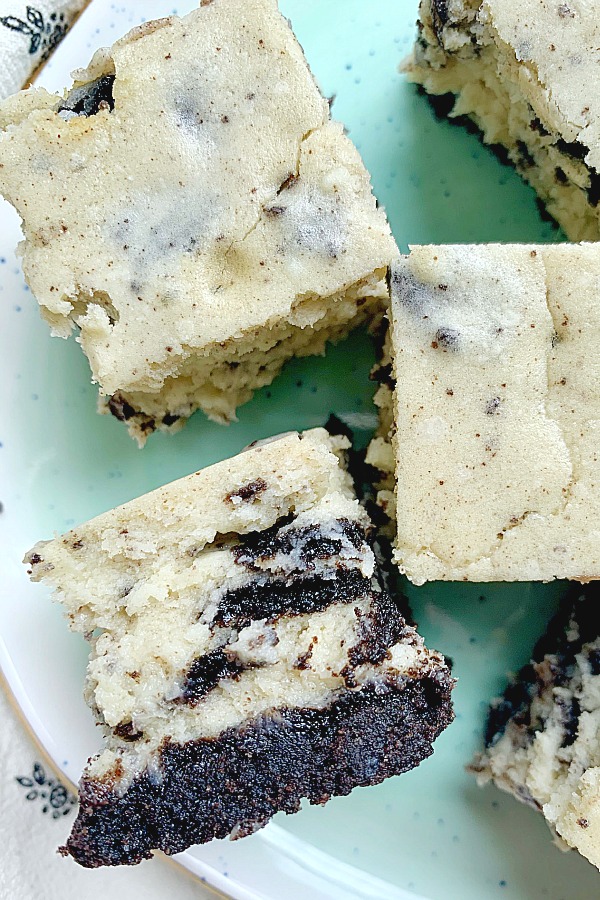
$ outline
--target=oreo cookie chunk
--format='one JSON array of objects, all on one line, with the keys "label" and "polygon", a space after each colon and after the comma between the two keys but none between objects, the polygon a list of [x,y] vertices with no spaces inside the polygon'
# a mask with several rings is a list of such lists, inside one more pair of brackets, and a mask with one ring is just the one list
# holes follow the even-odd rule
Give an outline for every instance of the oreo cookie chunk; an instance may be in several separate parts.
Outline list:
[{"label": "oreo cookie chunk", "polygon": [[481,785],[491,781],[525,803],[542,812],[552,830],[570,847],[575,848],[600,869],[600,628],[598,615],[600,588],[595,584],[571,592],[534,651],[532,662],[523,668],[502,697],[492,704],[487,727],[485,751],[478,756],[471,767]]},{"label": "oreo cookie chunk", "polygon": [[329,103],[322,97],[287,20],[279,14],[275,0],[212,0],[183,18],[171,16],[137,27],[108,50],[98,51],[87,69],[76,71],[74,87],[61,98],[40,88],[23,92],[0,104],[0,191],[16,208],[24,222],[23,267],[28,282],[53,333],[65,337],[75,328],[100,392],[100,409],[120,419],[141,445],[154,430],[176,431],[198,407],[217,422],[228,423],[256,389],[271,382],[289,357],[322,353],[327,341],[343,338],[351,328],[380,314],[387,299],[384,273],[397,251],[384,214],[372,195],[369,175],[341,124],[330,121]]},{"label": "oreo cookie chunk", "polygon": [[596,8],[574,1],[536,0],[420,0],[418,35],[412,57],[404,66],[409,78],[427,90],[437,113],[481,130],[483,141],[493,146],[503,160],[507,157],[534,188],[549,214],[561,225],[569,239],[598,241],[600,234],[600,101],[595,87],[600,54]]},{"label": "oreo cookie chunk", "polygon": [[[389,516],[396,512],[394,557],[401,570],[417,585],[429,580],[466,581],[546,581],[563,578],[585,581],[600,577],[600,457],[597,451],[600,431],[600,384],[598,373],[600,255],[596,245],[478,245],[416,247],[392,266],[390,326],[387,348],[392,368],[384,361],[382,372],[389,372],[380,391],[381,427],[368,457],[382,472],[380,501]],[[395,485],[390,485],[390,468],[395,471]]]},{"label": "oreo cookie chunk", "polygon": [[382,586],[372,546],[370,520],[356,498],[342,459],[348,441],[319,429],[267,442],[105,514],[55,540],[38,544],[27,556],[33,578],[51,586],[66,609],[71,627],[85,634],[92,646],[85,696],[105,734],[105,749],[88,764],[80,783],[80,812],[63,852],[88,867],[137,863],[159,849],[170,855],[216,837],[242,837],[265,825],[277,811],[297,812],[303,797],[318,804],[414,767],[431,754],[433,741],[453,718],[450,695],[454,683],[443,656],[425,649],[421,638],[402,616],[399,604]]}]

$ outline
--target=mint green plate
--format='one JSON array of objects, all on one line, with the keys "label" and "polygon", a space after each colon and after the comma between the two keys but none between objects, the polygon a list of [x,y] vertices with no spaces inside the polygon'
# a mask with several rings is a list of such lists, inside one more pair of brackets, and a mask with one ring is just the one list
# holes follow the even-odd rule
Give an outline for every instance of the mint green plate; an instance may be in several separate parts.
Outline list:
[{"label": "mint green plate", "polygon": [[[16,215],[4,204],[0,208],[0,306],[2,345],[0,364],[0,421],[2,600],[0,607],[0,662],[11,689],[42,744],[67,777],[74,781],[100,742],[81,694],[87,652],[82,638],[69,633],[60,611],[39,586],[30,585],[19,560],[32,543],[198,468],[234,454],[250,441],[283,431],[323,424],[332,410],[353,426],[364,443],[375,421],[368,375],[374,356],[368,336],[358,333],[320,358],[291,362],[275,383],[240,410],[239,421],[225,429],[197,414],[177,436],[154,435],[140,452],[116,420],[95,414],[96,392],[90,384],[87,363],[74,341],[52,340],[24,283],[13,251],[19,235]],[[512,900],[589,900],[600,893],[598,873],[576,853],[560,854],[540,816],[491,787],[480,791],[463,769],[480,743],[488,699],[503,688],[507,672],[522,664],[555,607],[563,585],[432,585],[408,591],[426,641],[452,657],[459,682],[455,692],[457,720],[437,742],[434,756],[412,773],[290,817],[280,816],[261,833],[237,843],[215,842],[180,855],[179,862],[233,897],[271,900],[423,897],[432,900],[477,900],[500,897]],[[413,39],[417,0],[282,0],[326,95],[335,95],[333,114],[344,121],[372,173],[376,195],[387,209],[398,244],[453,241],[557,241],[561,235],[539,217],[533,192],[467,133],[435,119],[428,105],[396,70]],[[140,20],[140,8],[148,18],[192,9],[191,1],[174,6],[164,0],[108,4],[95,0],[43,72],[41,82],[55,89],[67,84],[69,70],[86,62],[95,48],[111,42]]]}]

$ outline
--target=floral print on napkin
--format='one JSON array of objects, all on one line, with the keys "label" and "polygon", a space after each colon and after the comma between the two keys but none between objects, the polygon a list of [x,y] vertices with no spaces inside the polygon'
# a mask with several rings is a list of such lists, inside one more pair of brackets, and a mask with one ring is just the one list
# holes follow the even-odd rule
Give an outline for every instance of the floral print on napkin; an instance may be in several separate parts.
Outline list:
[{"label": "floral print on napkin", "polygon": [[32,77],[41,64],[47,60],[64,37],[77,16],[90,0],[37,0],[32,5],[20,0],[0,0],[0,99],[6,97],[22,88]]}]

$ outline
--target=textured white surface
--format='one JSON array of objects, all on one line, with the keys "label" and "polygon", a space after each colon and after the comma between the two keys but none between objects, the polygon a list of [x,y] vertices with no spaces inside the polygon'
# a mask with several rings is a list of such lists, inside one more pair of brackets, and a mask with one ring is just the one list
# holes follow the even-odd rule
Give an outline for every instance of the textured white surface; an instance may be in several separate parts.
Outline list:
[{"label": "textured white surface", "polygon": [[395,398],[398,539],[396,559],[416,585],[428,580],[510,581],[564,578],[587,580],[600,577],[600,535],[597,525],[600,508],[598,433],[600,425],[597,344],[600,322],[597,300],[600,277],[600,257],[596,244],[548,246],[508,245],[419,247],[398,262],[392,274],[392,309],[394,366],[398,387]]}]

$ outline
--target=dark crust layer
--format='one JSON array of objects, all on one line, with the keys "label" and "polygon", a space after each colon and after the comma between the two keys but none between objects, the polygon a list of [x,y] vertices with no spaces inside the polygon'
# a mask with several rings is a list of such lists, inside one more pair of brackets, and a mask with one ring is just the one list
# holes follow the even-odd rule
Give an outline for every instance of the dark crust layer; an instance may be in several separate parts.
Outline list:
[{"label": "dark crust layer", "polygon": [[220,601],[212,625],[247,627],[252,621],[264,619],[271,623],[282,616],[302,615],[323,610],[334,603],[349,603],[371,593],[371,579],[364,578],[359,569],[339,569],[331,579],[320,576],[302,578],[288,583],[282,579],[258,578],[241,587],[226,592]]},{"label": "dark crust layer", "polygon": [[[502,735],[510,722],[522,729],[525,740],[532,738],[542,723],[531,721],[531,706],[533,699],[551,686],[558,687],[566,686],[573,679],[577,665],[576,657],[582,653],[584,646],[597,640],[600,635],[600,621],[598,613],[600,601],[600,583],[592,583],[584,588],[573,588],[563,600],[557,613],[550,622],[546,632],[534,648],[531,661],[521,669],[516,677],[508,686],[504,694],[490,709],[485,734],[486,747],[492,746]],[[564,747],[573,742],[576,736],[580,711],[578,702],[575,697],[571,708],[564,710]],[[596,649],[591,649],[588,660],[593,673],[600,662]]]},{"label": "dark crust layer", "polygon": [[450,697],[453,681],[444,667],[425,679],[403,683],[381,683],[343,694],[326,709],[280,709],[251,721],[243,727],[227,729],[217,739],[192,741],[182,745],[165,742],[160,752],[161,781],[146,774],[136,778],[121,797],[117,794],[110,780],[83,779],[80,785],[80,810],[71,834],[62,852],[86,867],[140,863],[158,849],[170,855],[213,838],[242,837],[264,826],[277,811],[298,812],[302,797],[314,804],[324,804],[331,796],[348,794],[354,787],[372,785],[413,768],[432,753],[432,742],[453,719]]}]

